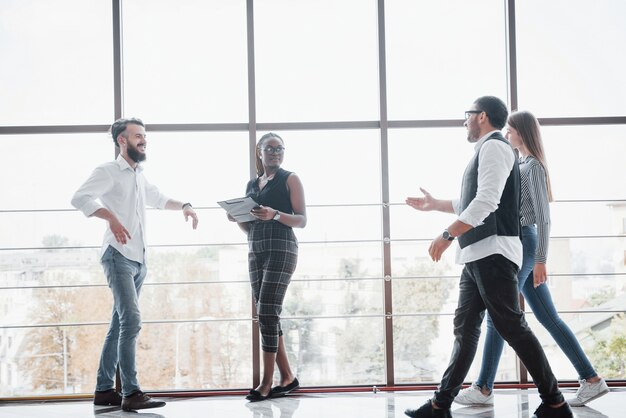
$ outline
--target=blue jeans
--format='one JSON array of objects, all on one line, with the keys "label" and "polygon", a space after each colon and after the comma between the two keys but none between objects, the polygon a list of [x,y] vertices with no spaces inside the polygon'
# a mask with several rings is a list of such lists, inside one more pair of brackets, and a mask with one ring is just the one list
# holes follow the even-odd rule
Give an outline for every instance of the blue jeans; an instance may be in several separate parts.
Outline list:
[{"label": "blue jeans", "polygon": [[[518,277],[518,286],[526,302],[533,312],[538,320],[551,335],[575,368],[581,380],[598,376],[569,327],[562,321],[557,312],[546,283],[534,289],[533,276],[533,270],[535,263],[535,255],[537,244],[537,235],[536,226],[522,226],[523,262]],[[489,315],[487,321],[487,330],[481,369],[479,377],[475,384],[492,389],[499,362],[503,349],[504,340],[496,330]]]},{"label": "blue jeans", "polygon": [[122,255],[110,245],[103,255],[101,261],[114,301],[113,312],[109,330],[105,338],[97,375],[96,391],[106,391],[114,388],[116,369],[119,361],[123,396],[128,396],[140,389],[137,380],[135,358],[136,341],[141,327],[141,319],[138,301],[140,291],[147,272],[145,264],[129,260]]}]

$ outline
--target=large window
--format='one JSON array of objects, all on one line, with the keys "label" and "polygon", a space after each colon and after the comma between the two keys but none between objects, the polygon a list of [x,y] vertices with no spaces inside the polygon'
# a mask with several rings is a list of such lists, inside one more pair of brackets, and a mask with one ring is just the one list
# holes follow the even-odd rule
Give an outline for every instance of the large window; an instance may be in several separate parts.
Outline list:
[{"label": "large window", "polygon": [[123,1],[124,91],[125,114],[139,116],[154,123],[188,123],[192,122],[211,123],[240,122],[246,120],[248,108],[246,62],[246,13],[244,0],[177,1],[174,8],[170,0],[135,0]]},{"label": "large window", "polygon": [[[547,3],[540,0],[517,1],[517,24],[519,91],[520,106],[529,109],[544,117],[587,116],[623,116],[626,112],[626,106],[621,98],[626,94],[626,87],[621,69],[626,65],[626,55],[617,52],[626,41],[626,33],[620,23],[626,15],[626,4],[618,0],[607,0],[597,3],[591,10],[584,7],[581,1],[570,2],[565,0],[552,1]],[[557,21],[565,22],[563,26],[553,24]]]},{"label": "large window", "polygon": [[111,10],[111,1],[57,0],[53,1],[37,0],[3,0],[0,4],[0,55],[2,59],[0,70],[0,125],[63,125],[108,123],[113,115],[113,58]]},{"label": "large window", "polygon": [[376,20],[376,0],[321,0],[315,1],[269,0],[254,2],[255,10],[254,26],[255,30],[257,101],[258,120],[262,122],[333,121],[373,120],[378,118],[378,90]]},{"label": "large window", "polygon": [[[553,2],[490,0],[476,3],[457,0],[425,3],[406,0],[180,0],[3,0],[0,5],[0,142],[4,158],[0,173],[0,397],[92,393],[97,362],[111,312],[111,296],[98,261],[105,221],[85,217],[69,205],[72,194],[98,164],[114,159],[115,149],[106,129],[117,116],[138,116],[148,124],[148,160],[144,163],[146,177],[168,196],[193,203],[201,220],[195,232],[177,211],[148,210],[148,276],[141,295],[143,327],[137,349],[139,377],[145,390],[248,389],[260,372],[252,358],[259,355],[249,282],[246,237],[226,216],[216,201],[241,196],[254,170],[254,140],[271,129],[285,139],[284,168],[300,175],[307,200],[308,226],[295,232],[300,244],[298,265],[285,299],[282,324],[288,355],[303,386],[430,384],[439,381],[452,347],[452,320],[457,302],[460,267],[454,263],[454,247],[436,264],[428,258],[427,245],[453,218],[447,214],[417,212],[403,202],[423,188],[441,199],[458,196],[462,173],[473,150],[463,126],[463,113],[476,97],[489,94],[504,98],[512,108],[529,109],[540,118],[554,195],[547,283],[563,319],[569,324],[600,374],[609,379],[625,379],[614,345],[623,342],[626,305],[626,115],[619,49],[626,39],[626,8],[619,0],[602,2],[591,10],[584,1]],[[573,367],[529,310],[527,316],[560,379],[577,379]],[[513,351],[506,347],[496,381],[520,381],[519,362]],[[476,377],[480,366],[482,342],[468,379]]]},{"label": "large window", "polygon": [[488,0],[479,2],[453,1],[425,2],[406,0],[386,0],[386,26],[388,108],[389,118],[393,120],[438,119],[458,119],[460,113],[477,97],[488,94],[506,98],[506,57],[504,0]]}]

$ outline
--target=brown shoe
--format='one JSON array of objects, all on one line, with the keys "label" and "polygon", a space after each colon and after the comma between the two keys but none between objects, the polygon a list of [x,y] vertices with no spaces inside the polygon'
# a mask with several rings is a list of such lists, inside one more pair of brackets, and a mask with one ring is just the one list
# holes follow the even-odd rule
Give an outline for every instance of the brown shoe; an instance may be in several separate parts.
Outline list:
[{"label": "brown shoe", "polygon": [[106,391],[96,391],[94,395],[94,405],[107,406],[120,406],[122,403],[122,397],[120,393],[112,389]]},{"label": "brown shoe", "polygon": [[141,391],[138,391],[127,397],[124,397],[121,404],[124,411],[129,411],[143,409],[156,408],[166,406],[166,402],[153,400],[150,396]]}]

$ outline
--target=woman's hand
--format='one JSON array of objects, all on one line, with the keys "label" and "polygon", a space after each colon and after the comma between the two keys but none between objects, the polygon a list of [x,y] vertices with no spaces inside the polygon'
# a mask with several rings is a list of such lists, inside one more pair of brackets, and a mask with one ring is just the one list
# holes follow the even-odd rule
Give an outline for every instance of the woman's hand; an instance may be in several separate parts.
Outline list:
[{"label": "woman's hand", "polygon": [[231,215],[227,213],[227,217],[229,221],[237,223],[237,224],[242,231],[247,235],[249,233],[251,222],[239,222]]},{"label": "woman's hand", "polygon": [[260,220],[267,221],[272,220],[278,211],[270,207],[260,205],[260,206],[253,208],[250,212],[253,216]]},{"label": "woman's hand", "polygon": [[545,283],[546,283],[547,279],[546,264],[544,263],[536,263],[533,270],[533,274],[534,288],[536,288],[541,285]]}]

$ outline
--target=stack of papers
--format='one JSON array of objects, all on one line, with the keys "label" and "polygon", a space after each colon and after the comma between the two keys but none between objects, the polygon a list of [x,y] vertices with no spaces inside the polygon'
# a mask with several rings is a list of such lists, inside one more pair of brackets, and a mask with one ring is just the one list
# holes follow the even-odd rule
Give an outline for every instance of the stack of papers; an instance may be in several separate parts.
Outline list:
[{"label": "stack of papers", "polygon": [[243,198],[238,198],[222,201],[217,202],[220,206],[226,210],[237,222],[247,222],[257,220],[254,216],[249,213],[254,208],[259,206],[258,203],[249,197],[241,197]]}]

